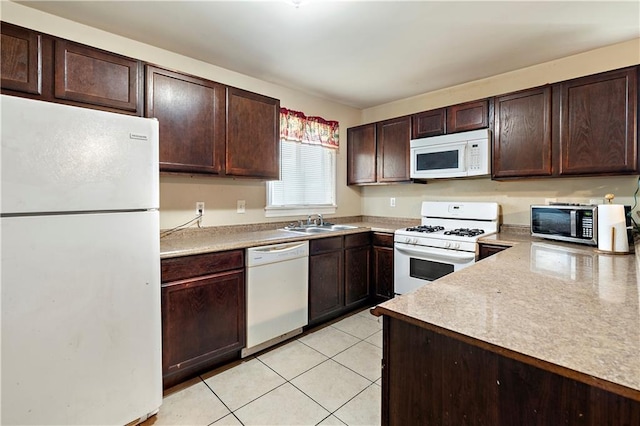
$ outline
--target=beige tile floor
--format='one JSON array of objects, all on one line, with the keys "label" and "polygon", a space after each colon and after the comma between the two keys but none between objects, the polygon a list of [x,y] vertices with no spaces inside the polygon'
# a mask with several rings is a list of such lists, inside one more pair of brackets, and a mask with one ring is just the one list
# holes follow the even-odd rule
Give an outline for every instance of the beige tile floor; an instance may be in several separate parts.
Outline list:
[{"label": "beige tile floor", "polygon": [[158,414],[142,425],[374,425],[380,425],[381,386],[382,323],[366,309],[304,334],[275,348],[212,371],[168,391]]}]

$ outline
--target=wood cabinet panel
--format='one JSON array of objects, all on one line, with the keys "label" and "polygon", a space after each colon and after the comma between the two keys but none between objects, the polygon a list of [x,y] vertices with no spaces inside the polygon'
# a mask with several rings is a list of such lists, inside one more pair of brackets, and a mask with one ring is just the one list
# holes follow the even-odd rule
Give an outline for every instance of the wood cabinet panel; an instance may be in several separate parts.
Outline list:
[{"label": "wood cabinet panel", "polygon": [[61,39],[55,39],[55,45],[54,94],[56,98],[80,102],[100,106],[108,107],[141,114],[142,107],[141,98],[141,65],[139,61]]},{"label": "wood cabinet panel", "polygon": [[159,119],[160,135],[160,171],[218,174],[223,173],[225,142],[225,87],[213,82],[147,65],[146,74],[146,107],[145,116]]},{"label": "wood cabinet panel", "polygon": [[227,272],[163,284],[162,293],[163,373],[167,376],[204,364],[221,355],[242,348],[245,342],[245,301],[244,270]]},{"label": "wood cabinet panel", "polygon": [[495,115],[492,176],[496,178],[523,176],[548,176],[552,175],[551,118],[551,86],[546,86],[497,97],[495,101]]},{"label": "wood cabinet panel", "polygon": [[244,267],[244,250],[235,250],[231,251],[217,252],[173,258],[163,259],[161,263],[161,276],[163,282],[174,281],[193,277],[202,276],[234,269],[240,269]]},{"label": "wood cabinet panel", "polygon": [[374,296],[378,299],[389,299],[394,297],[394,234],[390,233],[386,233],[374,232],[372,238],[373,249],[372,253],[373,259],[372,274],[372,291]]},{"label": "wood cabinet panel", "polygon": [[42,54],[41,35],[31,30],[11,25],[3,22],[0,28],[1,38],[0,42],[1,50],[1,88],[32,94],[41,94]]},{"label": "wood cabinet panel", "polygon": [[350,234],[344,236],[344,247],[345,249],[349,248],[365,246],[369,246],[371,242],[371,232],[359,232],[361,233]]},{"label": "wood cabinet panel", "polygon": [[343,252],[342,250],[333,251],[311,256],[309,258],[309,323],[315,322],[334,313],[341,311],[344,305]]},{"label": "wood cabinet panel", "polygon": [[412,115],[412,138],[414,139],[442,135],[446,133],[446,109],[444,108],[437,109],[423,112]]},{"label": "wood cabinet panel", "polygon": [[640,421],[640,402],[569,378],[532,364],[527,364],[449,336],[419,327],[394,318],[385,317],[383,328],[382,409],[382,424],[389,425],[420,424],[444,424],[530,425],[575,424],[595,426],[605,424],[617,425],[636,424]]},{"label": "wood cabinet panel", "polygon": [[406,116],[377,123],[376,136],[377,156],[376,160],[377,164],[377,182],[401,182],[410,180],[410,144],[411,118]]},{"label": "wood cabinet panel", "polygon": [[387,247],[373,246],[373,285],[375,297],[387,299],[394,297],[394,249]]},{"label": "wood cabinet panel", "polygon": [[632,173],[638,170],[637,110],[638,96],[638,69],[634,67],[563,82],[557,87],[560,107],[559,138],[559,175],[625,173]]},{"label": "wood cabinet panel", "polygon": [[226,157],[225,173],[229,175],[278,180],[280,176],[279,115],[280,111],[280,101],[275,99],[238,89],[229,87],[227,90]]},{"label": "wood cabinet panel", "polygon": [[376,183],[376,124],[368,124],[360,126],[347,129],[347,185],[357,184]]},{"label": "wood cabinet panel", "polygon": [[346,249],[344,253],[345,275],[345,307],[349,308],[351,306],[367,300],[369,296],[370,268],[370,257],[371,249],[369,245],[359,247]]},{"label": "wood cabinet panel", "polygon": [[508,248],[508,246],[494,245],[493,244],[479,243],[478,251],[479,255],[478,256],[478,261],[491,256]]},{"label": "wood cabinet panel", "polygon": [[372,236],[372,245],[377,246],[393,248],[394,242],[394,234],[390,233],[374,232]]},{"label": "wood cabinet panel", "polygon": [[489,107],[489,103],[487,99],[469,102],[448,107],[446,112],[447,120],[447,124],[446,129],[447,133],[453,133],[480,129],[488,127]]}]

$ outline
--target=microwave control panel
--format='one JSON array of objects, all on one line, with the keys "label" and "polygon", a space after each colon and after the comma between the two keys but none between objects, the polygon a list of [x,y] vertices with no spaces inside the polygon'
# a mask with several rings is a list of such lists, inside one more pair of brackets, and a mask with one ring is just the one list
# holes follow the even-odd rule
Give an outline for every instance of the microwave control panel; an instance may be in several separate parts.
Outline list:
[{"label": "microwave control panel", "polygon": [[593,218],[591,214],[586,212],[582,215],[581,219],[582,225],[582,238],[593,238]]},{"label": "microwave control panel", "polygon": [[482,162],[482,153],[480,148],[480,144],[476,143],[469,143],[469,170],[480,170]]}]

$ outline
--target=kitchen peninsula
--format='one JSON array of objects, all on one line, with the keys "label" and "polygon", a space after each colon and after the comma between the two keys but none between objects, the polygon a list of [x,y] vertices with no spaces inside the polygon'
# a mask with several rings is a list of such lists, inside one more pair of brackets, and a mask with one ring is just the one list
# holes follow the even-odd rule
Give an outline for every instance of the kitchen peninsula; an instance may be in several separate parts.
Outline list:
[{"label": "kitchen peninsula", "polygon": [[[640,424],[640,313],[639,309],[640,245],[636,241],[636,255],[601,255],[591,247],[523,238],[511,247],[470,267],[377,306],[372,313],[384,317],[382,424],[480,424],[503,425],[526,424]],[[488,244],[499,242],[500,236],[486,237]]]}]

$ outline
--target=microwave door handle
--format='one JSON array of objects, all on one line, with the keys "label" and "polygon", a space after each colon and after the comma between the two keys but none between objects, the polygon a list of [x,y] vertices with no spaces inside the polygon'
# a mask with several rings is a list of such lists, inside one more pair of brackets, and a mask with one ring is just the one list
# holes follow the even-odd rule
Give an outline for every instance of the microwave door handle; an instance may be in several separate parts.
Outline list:
[{"label": "microwave door handle", "polygon": [[577,212],[573,209],[570,213],[570,218],[571,236],[576,238],[577,234]]},{"label": "microwave door handle", "polygon": [[467,171],[467,169],[466,165],[468,162],[467,156],[469,151],[468,149],[467,151],[467,145],[465,144],[460,148],[462,151],[462,155],[460,156],[462,164],[460,164],[460,170]]}]

